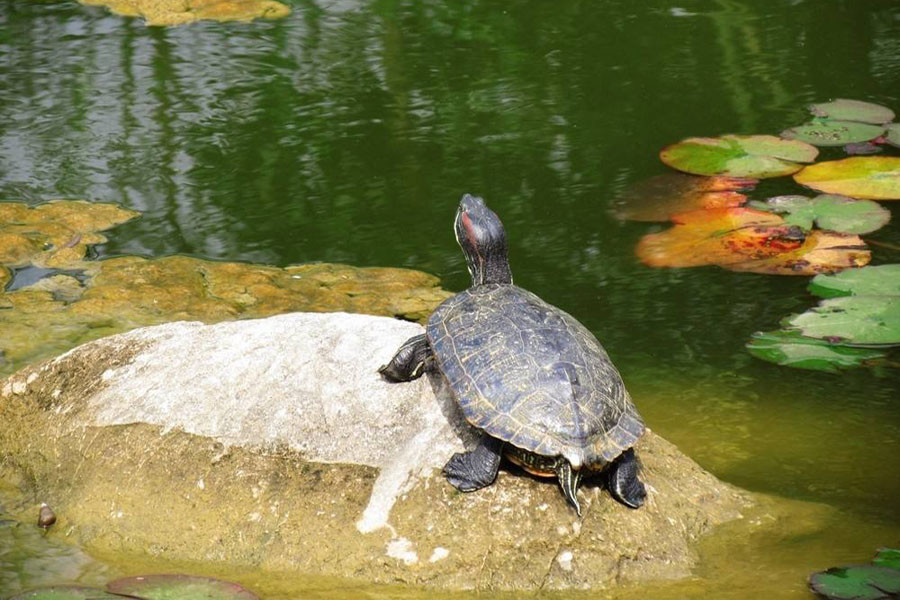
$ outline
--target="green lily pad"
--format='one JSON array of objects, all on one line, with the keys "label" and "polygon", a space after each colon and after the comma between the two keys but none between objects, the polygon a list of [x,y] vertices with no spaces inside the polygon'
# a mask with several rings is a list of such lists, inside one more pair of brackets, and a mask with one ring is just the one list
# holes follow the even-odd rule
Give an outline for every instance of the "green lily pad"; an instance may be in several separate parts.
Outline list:
[{"label": "green lily pad", "polygon": [[847,144],[864,142],[875,139],[882,135],[886,129],[882,126],[856,122],[825,119],[818,119],[806,124],[788,129],[779,134],[785,139],[798,140],[818,146],[842,146]]},{"label": "green lily pad", "polygon": [[900,344],[900,296],[847,296],[823,300],[818,306],[801,314],[790,317],[786,320],[785,325],[799,329],[803,335],[848,345],[863,346],[884,346]]},{"label": "green lily pad", "polygon": [[819,191],[832,194],[840,194],[857,198],[883,200],[900,199],[900,157],[880,156],[862,156],[833,161],[828,161],[808,166],[793,176],[796,182]]},{"label": "green lily pad", "polygon": [[746,346],[750,354],[758,358],[783,366],[828,372],[833,372],[862,366],[867,362],[882,358],[884,354],[877,350],[836,345],[823,340],[803,336],[799,332],[779,330],[770,332],[756,332]]},{"label": "green lily pad", "polygon": [[255,594],[237,584],[205,577],[176,574],[156,574],[123,578],[108,583],[106,587],[109,592],[134,596],[146,600],[260,600]]},{"label": "green lily pad", "polygon": [[860,200],[838,195],[821,195],[812,199],[798,195],[770,197],[765,203],[752,203],[753,207],[783,214],[786,223],[808,230],[812,229],[814,222],[822,229],[846,233],[868,233],[879,229],[890,220],[891,212],[875,202],[867,200]]},{"label": "green lily pad", "polygon": [[111,594],[97,588],[69,585],[60,585],[39,588],[24,592],[8,599],[11,600],[123,600],[122,596]]},{"label": "green lily pad", "polygon": [[809,579],[810,588],[815,592],[831,600],[883,600],[897,597],[894,595],[900,593],[900,571],[885,567],[865,565],[861,566],[835,567],[823,572],[814,573]]},{"label": "green lily pad", "polygon": [[872,563],[877,566],[887,567],[900,570],[900,550],[889,548],[882,548],[878,550],[875,558],[873,559]]},{"label": "green lily pad", "polygon": [[664,148],[660,153],[661,160],[667,165],[678,170],[697,175],[723,175],[733,177],[760,178],[775,177],[795,173],[803,167],[800,163],[813,162],[819,151],[812,145],[796,140],[787,140],[773,136],[763,135],[748,136],[726,135],[716,138],[690,138]]},{"label": "green lily pad", "polygon": [[886,131],[885,140],[887,143],[900,148],[900,123],[893,123],[886,126]]},{"label": "green lily pad", "polygon": [[821,274],[814,277],[808,288],[810,292],[824,298],[830,298],[854,295],[900,296],[900,264],[888,264],[890,265],[868,266],[856,269],[849,269],[840,273],[831,275]]},{"label": "green lily pad", "polygon": [[855,121],[864,123],[881,124],[891,122],[894,118],[894,112],[889,108],[876,104],[856,100],[844,99],[837,99],[827,103],[812,104],[807,108],[816,116],[839,120]]}]

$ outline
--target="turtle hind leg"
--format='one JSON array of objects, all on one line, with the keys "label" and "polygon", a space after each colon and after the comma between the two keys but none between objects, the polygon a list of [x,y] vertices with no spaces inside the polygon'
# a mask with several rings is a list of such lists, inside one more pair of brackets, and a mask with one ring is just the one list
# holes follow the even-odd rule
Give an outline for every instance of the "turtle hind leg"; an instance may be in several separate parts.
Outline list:
[{"label": "turtle hind leg", "polygon": [[389,363],[380,367],[378,371],[385,380],[392,382],[406,382],[419,378],[429,367],[433,356],[424,333],[409,339],[403,343]]},{"label": "turtle hind leg", "polygon": [[582,516],[580,505],[577,498],[577,490],[580,484],[582,476],[581,470],[573,469],[570,463],[565,458],[560,458],[555,470],[559,481],[560,486],[566,499],[575,509],[578,517]]},{"label": "turtle hind leg", "polygon": [[607,478],[609,491],[614,498],[626,506],[636,509],[644,504],[646,497],[645,487],[638,477],[639,469],[639,463],[633,449],[630,448],[624,452],[609,466]]},{"label": "turtle hind leg", "polygon": [[484,433],[478,445],[474,450],[462,453],[455,453],[443,468],[443,472],[447,479],[454,487],[463,492],[471,492],[490,485],[496,479],[502,455],[503,442]]}]

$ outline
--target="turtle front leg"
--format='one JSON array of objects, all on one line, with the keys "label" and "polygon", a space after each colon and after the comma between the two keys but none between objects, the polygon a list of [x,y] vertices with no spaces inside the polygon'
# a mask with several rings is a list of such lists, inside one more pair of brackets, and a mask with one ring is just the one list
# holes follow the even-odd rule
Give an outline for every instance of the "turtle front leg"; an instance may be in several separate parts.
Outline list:
[{"label": "turtle front leg", "polygon": [[380,367],[378,371],[385,379],[391,382],[405,382],[415,380],[425,372],[433,359],[433,355],[427,341],[425,333],[413,337],[404,342],[389,363]]},{"label": "turtle front leg", "polygon": [[645,487],[638,477],[639,469],[639,462],[633,449],[629,448],[618,457],[608,468],[608,488],[612,496],[617,500],[628,507],[636,509],[642,506],[646,498],[646,492]]},{"label": "turtle front leg", "polygon": [[503,447],[503,442],[486,434],[483,434],[476,448],[471,451],[460,453],[455,453],[443,468],[443,472],[447,479],[454,487],[463,492],[471,492],[490,485],[496,479],[501,459]]}]

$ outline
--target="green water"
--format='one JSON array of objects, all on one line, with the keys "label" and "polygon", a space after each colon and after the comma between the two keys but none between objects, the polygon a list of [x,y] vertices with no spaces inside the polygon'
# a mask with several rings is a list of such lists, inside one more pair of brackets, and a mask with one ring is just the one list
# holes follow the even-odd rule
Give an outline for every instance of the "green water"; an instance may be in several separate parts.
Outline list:
[{"label": "green water", "polygon": [[[610,215],[611,202],[626,185],[666,171],[655,156],[660,147],[688,136],[728,133],[773,133],[806,120],[805,103],[839,97],[865,99],[900,109],[900,3],[884,1],[689,0],[682,2],[294,2],[292,16],[277,22],[156,28],[72,2],[0,1],[0,200],[41,201],[62,196],[117,203],[145,212],[142,218],[112,231],[98,256],[180,254],[282,265],[312,261],[418,268],[439,275],[448,289],[463,289],[469,279],[449,225],[462,192],[482,194],[507,225],[515,281],[579,317],[608,347],[648,424],[721,478],[752,490],[831,505],[841,516],[830,530],[802,540],[761,540],[732,571],[708,558],[694,585],[719,590],[740,570],[770,571],[789,596],[802,598],[805,573],[837,563],[867,560],[877,546],[900,544],[900,371],[828,375],[784,369],[752,359],[742,347],[753,331],[776,328],[781,317],[813,305],[804,279],[731,273],[714,268],[655,270],[641,266],[632,253],[638,238],[662,225],[617,222]],[[0,527],[0,594],[60,580],[99,583],[117,570],[9,524]],[[346,583],[308,580],[269,586],[243,574],[273,598],[294,598],[302,588],[313,597],[428,597],[414,590],[346,588]],[[867,237],[900,247],[900,223]],[[873,263],[900,262],[900,252],[875,245]],[[686,588],[644,590],[644,597],[687,597]],[[761,184],[756,197],[794,187],[777,181]],[[758,598],[759,589],[735,586],[729,598]]]}]

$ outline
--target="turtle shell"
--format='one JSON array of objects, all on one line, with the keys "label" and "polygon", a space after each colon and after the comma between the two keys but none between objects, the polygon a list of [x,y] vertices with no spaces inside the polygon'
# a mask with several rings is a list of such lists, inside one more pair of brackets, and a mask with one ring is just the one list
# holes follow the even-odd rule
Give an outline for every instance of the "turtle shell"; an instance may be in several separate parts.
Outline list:
[{"label": "turtle shell", "polygon": [[469,423],[493,436],[528,451],[545,456],[563,456],[575,467],[601,468],[635,443],[643,432],[644,426],[617,370],[594,335],[569,314],[547,303],[532,293],[511,284],[487,284],[473,287],[445,301],[432,313],[427,326],[427,336],[438,366]]}]

